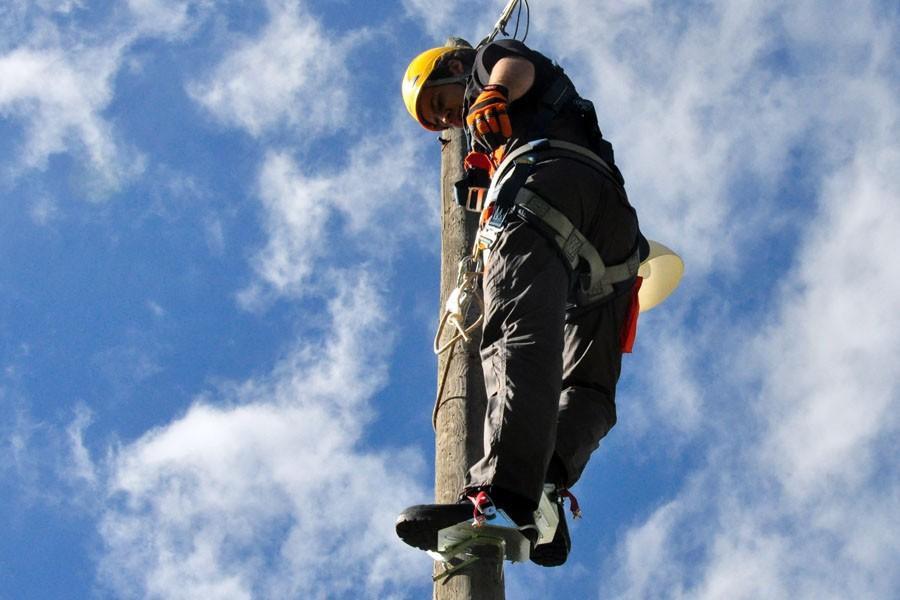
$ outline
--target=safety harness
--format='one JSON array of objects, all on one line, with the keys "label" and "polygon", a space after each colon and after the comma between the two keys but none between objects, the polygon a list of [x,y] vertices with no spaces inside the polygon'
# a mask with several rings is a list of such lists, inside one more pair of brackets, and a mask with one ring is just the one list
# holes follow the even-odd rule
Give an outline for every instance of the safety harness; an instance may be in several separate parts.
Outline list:
[{"label": "safety harness", "polygon": [[640,264],[642,244],[636,244],[635,250],[624,262],[614,265],[606,265],[597,250],[563,213],[553,207],[536,193],[523,185],[538,163],[557,158],[567,158],[584,164],[617,182],[617,173],[601,157],[585,147],[561,140],[541,139],[523,145],[505,157],[495,172],[486,196],[488,218],[484,219],[476,240],[476,251],[490,251],[511,215],[515,214],[540,230],[557,245],[572,273],[576,276],[575,299],[579,307],[593,304],[613,294],[615,285],[636,277]]},{"label": "safety harness", "polygon": [[[537,164],[555,158],[566,158],[585,164],[620,186],[625,184],[615,163],[612,147],[603,137],[599,129],[593,104],[578,95],[572,82],[559,65],[554,64],[556,76],[541,96],[538,106],[528,130],[538,137],[542,138],[556,116],[568,110],[583,119],[590,147],[554,139],[536,139],[519,147],[504,157],[489,179],[484,165],[479,165],[474,159],[480,157],[487,161],[486,155],[473,152],[467,157],[464,166],[465,177],[456,183],[456,200],[469,211],[485,211],[473,255],[489,252],[511,214],[515,213],[545,234],[557,245],[574,277],[575,300],[580,307],[592,304],[613,295],[615,284],[628,281],[637,275],[644,243],[636,242],[634,252],[623,263],[607,266],[596,249],[565,215],[524,185]],[[466,89],[466,98],[471,98],[491,74],[478,62]]]},{"label": "safety harness", "polygon": [[[538,163],[555,158],[564,157],[584,163],[621,186],[625,183],[615,163],[612,145],[602,137],[593,104],[579,96],[568,77],[557,64],[557,76],[543,94],[529,131],[538,138],[544,136],[553,119],[563,111],[573,110],[583,119],[590,142],[590,148],[561,140],[539,139],[521,146],[505,157],[495,169],[491,158],[480,152],[470,152],[464,162],[464,177],[455,183],[456,202],[469,211],[483,214],[473,253],[460,261],[457,288],[448,299],[445,312],[434,341],[435,354],[450,352],[441,375],[431,422],[436,430],[438,413],[444,401],[443,393],[456,345],[460,341],[468,342],[470,333],[482,323],[484,307],[476,280],[482,273],[490,251],[511,214],[516,213],[543,233],[557,245],[571,273],[576,304],[581,307],[600,302],[617,292],[616,285],[636,277],[641,260],[650,252],[647,242],[640,233],[634,252],[623,263],[607,266],[596,249],[566,216],[523,185]],[[623,329],[622,351],[630,352],[634,341],[637,309],[631,311],[629,325]],[[471,98],[480,86],[475,74],[469,74],[465,98]],[[479,317],[470,325],[466,325],[469,308],[473,300],[479,304]],[[454,330],[449,341],[441,341],[447,323]],[[635,308],[640,279],[632,288],[632,304]],[[472,148],[471,134],[466,129],[467,145]],[[463,110],[468,112],[468,99]],[[455,79],[446,83],[460,83]]]}]

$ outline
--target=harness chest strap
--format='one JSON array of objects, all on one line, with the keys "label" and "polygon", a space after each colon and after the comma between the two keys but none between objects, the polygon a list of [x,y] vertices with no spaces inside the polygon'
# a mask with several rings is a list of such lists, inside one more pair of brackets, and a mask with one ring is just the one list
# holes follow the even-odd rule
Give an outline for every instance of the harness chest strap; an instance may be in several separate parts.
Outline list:
[{"label": "harness chest strap", "polygon": [[[530,142],[517,148],[506,156],[496,170],[493,182],[497,182],[507,170],[523,160],[531,164],[536,163],[537,153],[547,154],[551,151],[557,151],[577,160],[581,161],[617,181],[616,173],[603,158],[586,147],[570,142],[546,138]],[[542,157],[542,160],[553,156]],[[492,191],[495,186],[491,185]]]}]

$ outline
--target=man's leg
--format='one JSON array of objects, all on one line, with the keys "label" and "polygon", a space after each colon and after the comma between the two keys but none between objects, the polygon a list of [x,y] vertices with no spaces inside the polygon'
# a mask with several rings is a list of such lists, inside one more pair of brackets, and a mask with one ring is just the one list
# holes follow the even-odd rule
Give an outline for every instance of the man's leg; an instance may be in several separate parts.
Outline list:
[{"label": "man's leg", "polygon": [[502,506],[504,493],[510,493],[525,500],[531,510],[537,506],[554,443],[562,373],[563,332],[569,277],[567,269],[554,245],[531,226],[519,220],[512,220],[500,235],[492,251],[485,276],[485,320],[481,354],[487,392],[487,404],[484,432],[485,456],[469,470],[466,488],[484,487],[490,489],[498,504]]},{"label": "man's leg", "polygon": [[[492,250],[485,277],[485,320],[482,347],[482,358],[487,394],[487,403],[484,432],[485,456],[468,471],[465,486],[468,491],[485,490],[496,507],[504,510],[525,537],[535,543],[538,533],[533,524],[533,513],[541,496],[547,465],[553,451],[561,385],[563,333],[569,277],[567,269],[555,246],[530,226],[518,219],[512,219],[501,233]],[[431,550],[437,549],[440,529],[473,519],[472,503],[464,502],[459,504],[420,505],[407,508],[397,519],[396,530],[399,537],[411,546]]]},{"label": "man's leg", "polygon": [[[560,396],[556,448],[545,479],[556,486],[550,500],[561,501],[559,492],[574,485],[580,477],[591,454],[616,421],[615,390],[621,363],[621,353],[619,349],[620,310],[628,310],[631,294],[623,294],[627,301],[616,298],[567,320],[565,331],[563,390]],[[554,537],[550,543],[537,546],[531,554],[531,561],[546,567],[559,566],[567,560],[571,544],[564,513],[560,504],[559,524]]]},{"label": "man's leg", "polygon": [[[548,474],[553,482],[570,488],[579,478],[591,454],[616,421],[615,392],[621,365],[619,333],[630,304],[630,295],[625,288],[620,295],[594,307],[577,308],[570,312],[565,325],[561,392],[558,405],[559,413],[555,457]],[[536,171],[527,184],[564,214],[593,244],[607,265],[620,264],[633,252],[638,233],[637,218],[624,190],[617,183],[588,166],[574,161],[555,161]]]},{"label": "man's leg", "polygon": [[565,324],[564,364],[559,409],[555,456],[564,471],[562,481],[554,482],[570,488],[579,479],[591,454],[599,445],[600,441],[616,423],[615,391],[621,368],[620,333],[630,305],[630,294],[625,292],[593,309],[583,312],[572,318]]}]

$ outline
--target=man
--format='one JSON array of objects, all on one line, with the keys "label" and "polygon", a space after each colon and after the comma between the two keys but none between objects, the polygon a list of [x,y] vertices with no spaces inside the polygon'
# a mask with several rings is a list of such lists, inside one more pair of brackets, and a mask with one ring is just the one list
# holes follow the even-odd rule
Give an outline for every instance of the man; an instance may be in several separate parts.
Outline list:
[{"label": "man", "polygon": [[435,549],[439,529],[473,518],[489,502],[505,512],[534,544],[536,538],[533,517],[546,482],[554,485],[553,499],[560,504],[560,525],[552,542],[533,547],[531,561],[550,567],[564,563],[571,546],[559,498],[578,481],[591,454],[616,421],[615,394],[623,349],[633,338],[636,314],[637,265],[645,248],[634,209],[629,205],[611,147],[601,136],[591,103],[579,97],[567,75],[547,58],[516,40],[501,40],[478,49],[442,47],[426,51],[411,62],[403,81],[403,97],[410,114],[425,128],[432,130],[467,126],[474,149],[490,155],[494,168],[487,219],[480,236],[491,246],[484,276],[485,316],[481,354],[487,394],[483,458],[469,469],[459,504],[409,507],[397,520],[397,534],[408,543],[424,549]]}]

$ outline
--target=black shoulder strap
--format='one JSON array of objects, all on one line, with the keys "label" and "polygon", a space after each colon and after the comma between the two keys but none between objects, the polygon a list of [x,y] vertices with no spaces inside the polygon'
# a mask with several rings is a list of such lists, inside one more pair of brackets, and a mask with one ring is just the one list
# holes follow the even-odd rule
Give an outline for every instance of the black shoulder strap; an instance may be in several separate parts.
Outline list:
[{"label": "black shoulder strap", "polygon": [[568,103],[578,97],[573,84],[563,70],[558,68],[558,75],[544,93],[540,101],[540,107],[534,119],[533,125],[536,136],[541,137],[545,136],[547,129],[552,121]]}]

